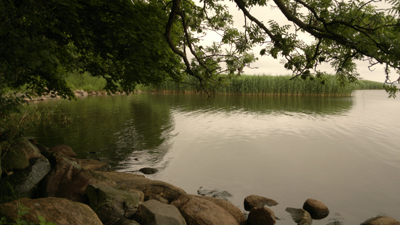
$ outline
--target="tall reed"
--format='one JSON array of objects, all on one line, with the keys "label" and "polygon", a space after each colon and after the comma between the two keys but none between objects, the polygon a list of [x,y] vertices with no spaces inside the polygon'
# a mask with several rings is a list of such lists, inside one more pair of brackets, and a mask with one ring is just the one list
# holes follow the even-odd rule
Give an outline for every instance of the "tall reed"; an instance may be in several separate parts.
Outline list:
[{"label": "tall reed", "polygon": [[[279,76],[257,75],[243,75],[239,77],[234,78],[226,85],[213,90],[215,93],[232,94],[263,95],[284,95],[303,96],[301,95],[310,96],[350,96],[354,90],[356,90],[360,84],[356,83],[340,83],[335,76],[325,75],[320,78],[308,78],[303,80],[301,78],[290,80],[291,76]],[[196,92],[196,86],[198,83],[193,77],[186,77],[183,83],[177,83],[169,80],[158,86],[153,86],[147,87],[147,91],[172,92]],[[194,84],[196,85],[188,85],[188,83]],[[363,87],[366,85],[362,82]]]}]

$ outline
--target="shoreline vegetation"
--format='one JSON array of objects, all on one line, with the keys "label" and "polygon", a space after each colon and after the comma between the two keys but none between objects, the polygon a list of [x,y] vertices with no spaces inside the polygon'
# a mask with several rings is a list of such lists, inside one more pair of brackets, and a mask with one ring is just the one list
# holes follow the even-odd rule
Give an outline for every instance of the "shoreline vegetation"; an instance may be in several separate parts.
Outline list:
[{"label": "shoreline vegetation", "polygon": [[[308,96],[335,97],[350,97],[354,90],[377,89],[384,89],[383,83],[366,80],[360,80],[350,83],[345,80],[339,80],[337,76],[325,74],[319,77],[308,77],[305,79],[297,78],[290,81],[291,75],[284,75],[276,76],[262,74],[264,75],[242,75],[229,80],[224,81],[223,85],[212,87],[213,92],[209,94],[262,95]],[[94,77],[86,72],[82,74],[76,73],[71,73],[67,74],[65,80],[71,90],[76,90],[83,93],[81,94],[78,93],[77,97],[84,95],[83,92],[87,92],[90,95],[106,94],[105,88],[106,80],[100,77]],[[134,91],[140,91],[170,93],[195,94],[195,93],[206,94],[202,91],[199,92],[199,82],[195,78],[188,76],[181,82],[176,82],[172,80],[168,80],[158,85],[137,85]],[[8,92],[16,91],[21,93],[27,91],[26,87],[19,90],[4,90]],[[35,99],[41,100],[45,96],[40,96]]]}]

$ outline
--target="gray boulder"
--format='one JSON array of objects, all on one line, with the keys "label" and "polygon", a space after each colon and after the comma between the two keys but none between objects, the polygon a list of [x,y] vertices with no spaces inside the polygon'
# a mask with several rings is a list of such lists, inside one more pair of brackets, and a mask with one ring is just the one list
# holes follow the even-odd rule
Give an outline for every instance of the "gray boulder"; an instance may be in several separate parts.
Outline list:
[{"label": "gray boulder", "polygon": [[89,199],[89,204],[92,209],[96,212],[100,219],[104,224],[108,224],[114,221],[123,221],[132,217],[136,212],[140,203],[143,202],[144,196],[140,191],[132,192],[122,190],[118,190],[109,186],[92,184],[87,186],[86,192]]},{"label": "gray boulder", "polygon": [[[21,171],[15,171],[11,176],[7,177],[7,180],[11,185],[15,194],[20,197],[34,197],[37,193],[37,188],[39,183],[47,174],[51,172],[51,166],[49,162],[46,158],[33,158],[29,160],[30,164],[27,168]],[[2,188],[7,188],[6,186]]]},{"label": "gray boulder", "polygon": [[185,220],[179,211],[175,206],[167,204],[162,203],[156,200],[150,200],[145,202],[140,205],[136,214],[134,218],[141,224],[156,225],[187,225]]}]

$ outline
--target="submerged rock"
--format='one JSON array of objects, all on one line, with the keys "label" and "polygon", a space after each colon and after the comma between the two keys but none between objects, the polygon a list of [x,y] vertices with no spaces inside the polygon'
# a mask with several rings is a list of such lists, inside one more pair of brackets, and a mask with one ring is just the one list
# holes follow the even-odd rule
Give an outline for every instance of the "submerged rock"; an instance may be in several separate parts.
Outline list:
[{"label": "submerged rock", "polygon": [[205,196],[207,196],[221,199],[225,200],[229,200],[226,198],[232,197],[233,195],[227,191],[221,191],[217,189],[212,189],[200,187],[197,191],[198,195]]},{"label": "submerged rock", "polygon": [[158,172],[159,170],[155,168],[154,168],[144,167],[146,168],[142,168],[138,170],[144,174],[153,174]]},{"label": "submerged rock", "polygon": [[303,209],[292,208],[288,207],[287,209],[286,207],[286,211],[290,213],[293,220],[299,225],[310,225],[312,222],[312,218],[310,214],[306,211]]}]

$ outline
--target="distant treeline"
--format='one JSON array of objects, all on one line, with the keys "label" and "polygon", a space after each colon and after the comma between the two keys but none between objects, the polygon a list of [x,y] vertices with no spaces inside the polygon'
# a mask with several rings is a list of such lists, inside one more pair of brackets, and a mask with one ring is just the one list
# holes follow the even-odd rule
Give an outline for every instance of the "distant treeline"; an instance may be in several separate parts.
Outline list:
[{"label": "distant treeline", "polygon": [[[361,80],[351,83],[345,81],[341,81],[335,76],[329,75],[325,75],[318,78],[313,78],[309,77],[305,79],[298,78],[290,80],[291,76],[252,75],[242,75],[242,76],[231,79],[224,85],[215,88],[214,93],[217,94],[238,94],[261,95],[291,95],[300,96],[304,95],[309,96],[350,96],[354,90],[365,89],[383,89],[383,84],[378,82]],[[158,86],[139,87],[140,90],[149,91],[183,93],[197,92],[198,84],[197,80],[191,77],[187,77],[183,82],[178,83],[171,80],[165,82]]]}]

